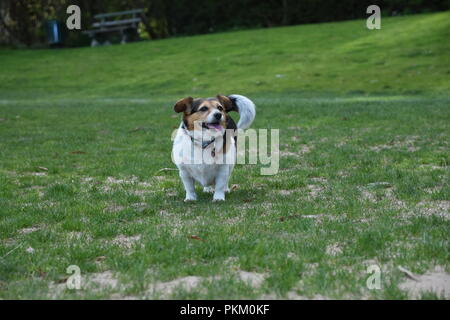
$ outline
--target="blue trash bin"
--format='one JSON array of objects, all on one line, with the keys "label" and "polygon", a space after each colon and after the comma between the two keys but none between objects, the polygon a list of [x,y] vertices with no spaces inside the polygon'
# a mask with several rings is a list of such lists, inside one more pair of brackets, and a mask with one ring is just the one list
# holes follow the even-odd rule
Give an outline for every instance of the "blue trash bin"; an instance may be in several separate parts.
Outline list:
[{"label": "blue trash bin", "polygon": [[60,22],[56,20],[48,20],[46,23],[46,27],[48,43],[49,45],[54,46],[62,45],[64,40],[63,24]]}]

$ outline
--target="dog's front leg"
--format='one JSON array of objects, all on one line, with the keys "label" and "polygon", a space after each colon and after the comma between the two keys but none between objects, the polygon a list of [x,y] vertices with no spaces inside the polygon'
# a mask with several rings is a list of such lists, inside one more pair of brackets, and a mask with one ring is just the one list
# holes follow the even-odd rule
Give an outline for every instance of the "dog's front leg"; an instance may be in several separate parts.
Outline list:
[{"label": "dog's front leg", "polygon": [[229,167],[226,165],[222,165],[218,171],[215,181],[215,189],[213,197],[213,201],[224,201],[225,199],[225,192],[227,188],[229,173]]},{"label": "dog's front leg", "polygon": [[188,201],[193,201],[197,200],[197,196],[195,192],[195,190],[194,179],[188,173],[183,170],[180,170],[180,176],[184,185],[186,193],[185,202]]}]

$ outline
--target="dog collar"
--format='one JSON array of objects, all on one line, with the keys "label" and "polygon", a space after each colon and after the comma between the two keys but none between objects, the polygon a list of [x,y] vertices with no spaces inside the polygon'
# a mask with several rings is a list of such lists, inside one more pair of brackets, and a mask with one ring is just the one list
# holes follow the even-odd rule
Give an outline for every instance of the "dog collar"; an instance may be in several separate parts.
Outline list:
[{"label": "dog collar", "polygon": [[[211,139],[213,140],[207,141],[203,141],[203,139],[201,145],[203,150],[204,149],[205,149],[210,145],[215,142],[215,138]],[[182,127],[185,131],[187,135],[191,138],[192,143],[195,144],[195,141],[193,137],[188,133],[186,128],[183,122]],[[211,151],[211,156],[214,157],[215,157],[215,145]]]},{"label": "dog collar", "polygon": [[[213,140],[207,141],[202,141],[202,149],[204,149],[208,147],[209,145],[215,141],[215,138],[211,139]],[[194,141],[193,137],[192,136],[191,139],[193,143]]]}]

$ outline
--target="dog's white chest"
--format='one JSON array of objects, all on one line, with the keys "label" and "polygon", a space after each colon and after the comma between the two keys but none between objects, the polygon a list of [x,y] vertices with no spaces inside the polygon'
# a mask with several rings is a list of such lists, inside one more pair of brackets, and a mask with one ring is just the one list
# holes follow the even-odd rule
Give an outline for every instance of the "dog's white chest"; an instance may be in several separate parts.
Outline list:
[{"label": "dog's white chest", "polygon": [[[197,164],[193,164],[191,165],[187,165],[183,166],[183,169],[187,171],[195,180],[203,186],[205,187],[214,185],[218,168],[219,165],[215,164],[207,165],[203,164],[201,165]],[[226,164],[221,164],[224,165]]]},{"label": "dog's white chest", "polygon": [[227,167],[225,171],[231,173],[234,164],[236,153],[234,139],[232,138],[226,154],[223,154],[223,141],[217,145],[212,144],[203,149],[202,147],[192,142],[190,137],[182,133],[184,132],[180,129],[175,138],[172,157],[179,170],[187,174],[203,186],[211,186],[215,184],[221,173]]}]

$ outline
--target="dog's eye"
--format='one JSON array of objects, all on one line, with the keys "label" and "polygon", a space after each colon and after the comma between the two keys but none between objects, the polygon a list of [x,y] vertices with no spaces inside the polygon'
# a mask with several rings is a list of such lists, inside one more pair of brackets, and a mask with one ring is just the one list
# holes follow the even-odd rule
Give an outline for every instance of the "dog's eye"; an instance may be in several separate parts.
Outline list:
[{"label": "dog's eye", "polygon": [[203,112],[204,112],[208,110],[208,108],[207,107],[203,107],[199,110]]},{"label": "dog's eye", "polygon": [[224,110],[222,106],[218,106],[217,108],[219,111],[223,111]]}]

